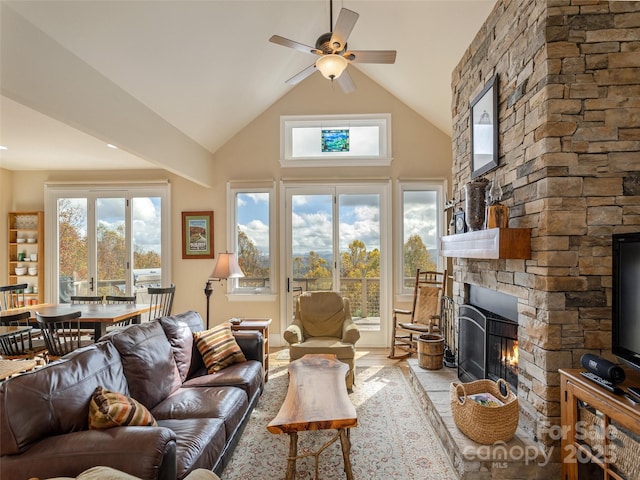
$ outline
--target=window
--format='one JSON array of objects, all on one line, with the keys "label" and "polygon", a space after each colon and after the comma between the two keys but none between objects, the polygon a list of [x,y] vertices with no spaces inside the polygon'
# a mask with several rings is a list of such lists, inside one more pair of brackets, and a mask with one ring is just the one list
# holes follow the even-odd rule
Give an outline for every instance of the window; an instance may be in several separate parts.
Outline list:
[{"label": "window", "polygon": [[68,303],[71,295],[136,295],[139,302],[146,303],[148,286],[168,286],[171,282],[170,257],[162,252],[170,252],[169,203],[170,189],[168,184],[128,185],[105,185],[95,186],[46,184],[45,209],[46,264],[49,277],[47,297],[61,303]]},{"label": "window", "polygon": [[300,116],[281,116],[281,163],[282,167],[388,166],[391,161],[391,118],[389,114],[371,115]]},{"label": "window", "polygon": [[254,184],[243,182],[229,182],[228,187],[228,194],[230,210],[229,217],[232,229],[229,233],[230,238],[228,243],[237,255],[238,262],[246,277],[228,281],[228,291],[233,294],[246,294],[259,295],[272,294],[274,290],[271,276],[274,269],[274,259],[272,253],[275,229],[271,223],[275,221],[274,208],[274,183],[259,182]]},{"label": "window", "polygon": [[439,249],[439,242],[442,221],[444,182],[418,182],[400,181],[398,185],[399,204],[401,224],[399,229],[401,241],[397,243],[402,246],[399,252],[399,265],[398,274],[400,278],[398,282],[400,294],[412,294],[415,281],[416,269],[442,270]]}]

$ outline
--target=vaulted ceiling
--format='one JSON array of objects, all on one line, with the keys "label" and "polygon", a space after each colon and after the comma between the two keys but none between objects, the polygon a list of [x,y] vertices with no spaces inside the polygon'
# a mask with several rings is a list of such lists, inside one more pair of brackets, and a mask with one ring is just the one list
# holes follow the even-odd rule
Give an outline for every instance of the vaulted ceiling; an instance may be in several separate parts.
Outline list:
[{"label": "vaulted ceiling", "polygon": [[[8,148],[0,151],[0,167],[12,170],[33,170],[163,168],[161,144],[156,151],[138,143],[139,137],[159,138],[204,157],[217,151],[227,140],[294,87],[283,82],[314,62],[313,56],[267,42],[273,33],[311,46],[329,27],[329,0],[71,1],[1,0],[1,52],[0,144]],[[333,5],[334,21],[343,6],[361,15],[348,41],[350,49],[365,50],[397,49],[397,62],[392,65],[351,64],[348,69],[357,68],[448,135],[451,135],[451,73],[497,0],[336,0]],[[116,128],[125,116],[136,120],[142,130]],[[119,149],[106,148],[107,143],[118,145]],[[337,87],[330,94],[344,95]]]}]

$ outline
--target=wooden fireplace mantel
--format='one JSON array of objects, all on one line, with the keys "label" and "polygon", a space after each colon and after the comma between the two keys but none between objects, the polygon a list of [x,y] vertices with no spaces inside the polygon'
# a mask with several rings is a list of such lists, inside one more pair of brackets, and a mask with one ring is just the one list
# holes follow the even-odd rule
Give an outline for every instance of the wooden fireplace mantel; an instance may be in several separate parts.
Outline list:
[{"label": "wooden fireplace mantel", "polygon": [[531,259],[530,239],[531,233],[531,228],[493,228],[440,237],[440,245],[441,255],[448,257],[476,258],[485,259]]}]

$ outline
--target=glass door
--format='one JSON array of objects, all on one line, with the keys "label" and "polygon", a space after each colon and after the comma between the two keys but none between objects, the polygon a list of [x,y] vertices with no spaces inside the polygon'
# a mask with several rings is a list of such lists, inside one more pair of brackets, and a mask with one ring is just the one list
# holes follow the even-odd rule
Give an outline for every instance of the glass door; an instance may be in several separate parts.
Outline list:
[{"label": "glass door", "polygon": [[163,259],[162,252],[168,249],[169,235],[167,213],[169,208],[162,208],[166,201],[166,187],[144,189],[69,189],[58,191],[48,190],[45,207],[51,220],[47,232],[47,260],[51,270],[48,297],[57,303],[69,303],[71,295],[95,296],[100,295],[136,295],[138,303],[147,303],[146,289],[151,286],[168,286],[171,282],[168,257]]},{"label": "glass door", "polygon": [[58,239],[59,255],[58,259],[59,303],[68,303],[72,295],[90,296],[109,295],[125,295],[128,291],[128,271],[127,224],[126,220],[127,200],[120,194],[113,197],[108,197],[91,195],[82,197],[62,197],[57,200],[58,222]]},{"label": "glass door", "polygon": [[387,308],[390,283],[384,279],[390,277],[387,233],[390,229],[387,218],[388,185],[368,184],[364,185],[324,186],[285,186],[286,226],[286,311],[284,318],[293,319],[296,297],[306,291],[336,291],[349,299],[352,317],[360,328],[362,345],[383,346],[387,344],[388,320]]}]

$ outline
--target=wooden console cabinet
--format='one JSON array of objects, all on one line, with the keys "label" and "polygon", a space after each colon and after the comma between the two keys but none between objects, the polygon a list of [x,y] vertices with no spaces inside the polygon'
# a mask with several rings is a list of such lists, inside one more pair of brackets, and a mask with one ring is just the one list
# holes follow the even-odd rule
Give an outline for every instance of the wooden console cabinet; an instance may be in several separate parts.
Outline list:
[{"label": "wooden console cabinet", "polygon": [[[560,370],[561,382],[562,454],[562,480],[594,480],[598,479],[625,480],[635,480],[640,478],[640,403],[635,403],[626,396],[613,394],[589,380],[581,376],[578,369]],[[627,379],[620,387],[626,392],[626,386],[640,387],[640,372],[626,369]]]}]

